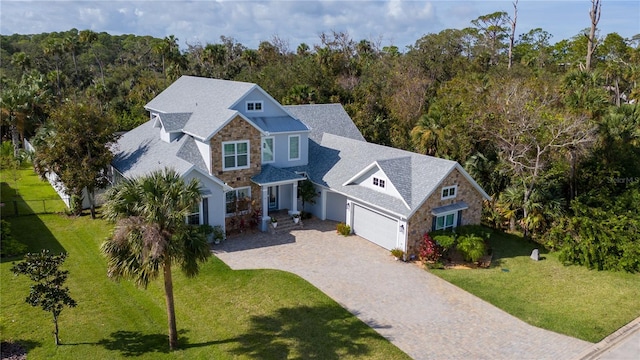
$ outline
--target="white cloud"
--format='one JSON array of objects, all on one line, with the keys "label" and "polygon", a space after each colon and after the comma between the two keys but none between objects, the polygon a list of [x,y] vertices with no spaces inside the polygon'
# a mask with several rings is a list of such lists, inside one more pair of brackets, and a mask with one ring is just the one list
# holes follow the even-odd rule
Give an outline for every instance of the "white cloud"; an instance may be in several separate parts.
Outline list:
[{"label": "white cloud", "polygon": [[[293,49],[302,42],[312,45],[319,43],[318,35],[323,32],[346,31],[354,40],[383,38],[382,47],[392,41],[401,48],[411,44],[427,33],[436,33],[444,29],[469,27],[471,21],[479,16],[497,11],[512,11],[511,1],[455,1],[347,0],[333,0],[321,1],[311,0],[191,1],[187,0],[157,1],[142,0],[120,1],[98,0],[55,1],[49,0],[24,1],[0,0],[0,34],[20,33],[25,34],[68,30],[72,28],[105,31],[115,34],[129,33],[159,37],[174,35],[180,39],[180,44],[197,39],[203,43],[219,42],[220,35],[234,38],[246,46],[256,49],[261,41],[268,40],[274,35],[288,41]],[[547,1],[520,0],[518,33],[524,33],[535,27],[540,27],[554,35],[556,41],[571,37],[588,25],[587,5],[580,1],[569,0]],[[601,35],[616,31],[624,37],[630,37],[639,32],[640,14],[640,3],[636,1],[611,0],[604,3],[601,23]]]}]

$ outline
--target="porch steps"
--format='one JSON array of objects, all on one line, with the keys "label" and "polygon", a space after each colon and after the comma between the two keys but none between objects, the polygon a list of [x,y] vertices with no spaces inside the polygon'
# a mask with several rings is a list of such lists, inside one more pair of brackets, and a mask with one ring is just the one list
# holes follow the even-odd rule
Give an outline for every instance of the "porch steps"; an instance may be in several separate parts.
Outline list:
[{"label": "porch steps", "polygon": [[270,223],[269,225],[270,231],[272,234],[281,234],[288,233],[293,230],[302,229],[303,225],[302,219],[296,224],[291,216],[286,213],[282,214],[278,213],[276,214],[272,214],[271,216],[277,219],[278,226],[274,229]]}]

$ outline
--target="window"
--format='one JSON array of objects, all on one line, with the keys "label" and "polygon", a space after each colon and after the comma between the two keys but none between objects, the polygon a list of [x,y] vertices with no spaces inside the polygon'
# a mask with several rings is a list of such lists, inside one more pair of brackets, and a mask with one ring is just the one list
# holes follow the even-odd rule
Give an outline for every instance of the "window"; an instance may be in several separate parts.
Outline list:
[{"label": "window", "polygon": [[456,198],[457,186],[455,185],[453,186],[444,187],[442,190],[442,194],[441,198],[442,200]]},{"label": "window", "polygon": [[248,101],[246,104],[246,108],[248,112],[262,112],[263,110],[263,102],[261,101]]},{"label": "window", "polygon": [[373,184],[374,186],[378,186],[382,188],[385,188],[385,180],[374,177],[373,178]]},{"label": "window", "polygon": [[249,209],[249,205],[251,201],[251,191],[249,187],[244,188],[240,188],[232,190],[226,193],[226,216],[237,214],[235,213],[245,213]]},{"label": "window", "polygon": [[239,141],[237,142],[223,142],[223,170],[244,169],[249,167],[249,141]]},{"label": "window", "polygon": [[186,220],[187,224],[194,225],[199,225],[200,223],[200,205],[201,204],[197,203],[190,209],[190,213],[187,215]]},{"label": "window", "polygon": [[299,147],[300,141],[300,136],[298,135],[290,135],[289,138],[289,148],[288,146],[289,152],[288,150],[289,156],[289,160],[299,160],[300,158],[300,151]]},{"label": "window", "polygon": [[273,137],[269,137],[267,138],[263,138],[262,141],[262,163],[269,163],[274,162],[274,139]]},{"label": "window", "polygon": [[453,212],[455,213],[444,214],[436,217],[435,226],[435,230],[439,230],[448,229],[454,228],[456,226],[457,216],[457,212]]}]

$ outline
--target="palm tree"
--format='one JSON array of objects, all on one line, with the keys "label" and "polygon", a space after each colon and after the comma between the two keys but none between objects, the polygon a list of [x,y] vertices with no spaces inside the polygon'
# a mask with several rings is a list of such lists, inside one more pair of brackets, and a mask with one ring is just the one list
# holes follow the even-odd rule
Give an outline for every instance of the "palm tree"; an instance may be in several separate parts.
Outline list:
[{"label": "palm tree", "polygon": [[171,266],[175,263],[179,265],[186,276],[191,277],[199,273],[199,262],[205,262],[210,255],[209,248],[203,235],[196,227],[187,224],[185,220],[192,207],[197,204],[201,196],[199,184],[195,179],[187,184],[174,170],[166,169],[146,176],[122,182],[110,189],[104,208],[104,214],[107,219],[118,222],[112,236],[102,244],[101,249],[108,259],[108,276],[115,279],[128,278],[134,280],[138,286],[146,286],[162,272],[163,276],[168,319],[170,350],[177,348],[177,332],[175,315]]},{"label": "palm tree", "polygon": [[445,139],[445,129],[442,125],[442,119],[443,115],[441,111],[435,107],[432,107],[429,112],[421,117],[415,127],[412,129],[410,134],[415,150],[426,155],[435,156],[442,155],[442,151],[438,152],[440,143]]}]

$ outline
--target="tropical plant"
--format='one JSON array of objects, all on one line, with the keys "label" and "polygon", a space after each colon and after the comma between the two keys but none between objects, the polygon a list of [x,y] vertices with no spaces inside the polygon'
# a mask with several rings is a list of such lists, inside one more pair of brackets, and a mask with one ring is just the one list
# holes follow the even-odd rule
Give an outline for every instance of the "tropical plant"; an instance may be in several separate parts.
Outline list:
[{"label": "tropical plant", "polygon": [[457,242],[456,249],[461,252],[463,256],[466,261],[476,262],[485,254],[486,248],[484,240],[481,236],[479,236],[472,234],[462,235],[457,238]]},{"label": "tropical plant", "polygon": [[64,253],[57,255],[50,254],[48,250],[43,250],[39,253],[29,253],[25,256],[24,261],[14,265],[10,270],[17,275],[27,275],[34,283],[30,289],[30,293],[24,301],[34,307],[39,306],[44,310],[52,313],[54,326],[54,337],[56,345],[60,345],[58,319],[65,306],[70,307],[75,307],[77,303],[69,294],[69,289],[64,284],[68,276],[68,271],[59,269],[68,255]]},{"label": "tropical plant", "polygon": [[433,239],[429,233],[425,233],[419,246],[419,252],[418,256],[420,260],[424,263],[429,262],[435,262],[441,259],[442,253],[442,249]]},{"label": "tropical plant", "polygon": [[315,204],[315,199],[318,195],[315,188],[313,184],[309,179],[302,180],[298,188],[298,196],[302,201],[302,208],[303,212],[306,203]]},{"label": "tropical plant", "polygon": [[187,277],[193,277],[199,273],[199,263],[206,261],[210,254],[209,247],[202,233],[198,227],[186,223],[186,218],[193,206],[199,201],[201,196],[199,183],[195,178],[187,184],[175,170],[165,169],[146,176],[121,182],[109,190],[104,208],[104,217],[117,223],[112,235],[102,244],[101,249],[108,259],[108,276],[114,279],[128,278],[134,280],[137,285],[145,287],[162,273],[167,307],[170,350],[176,349],[178,340],[173,295],[172,264],[178,264]]}]

